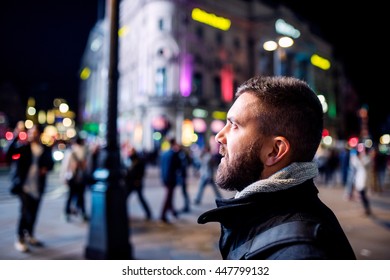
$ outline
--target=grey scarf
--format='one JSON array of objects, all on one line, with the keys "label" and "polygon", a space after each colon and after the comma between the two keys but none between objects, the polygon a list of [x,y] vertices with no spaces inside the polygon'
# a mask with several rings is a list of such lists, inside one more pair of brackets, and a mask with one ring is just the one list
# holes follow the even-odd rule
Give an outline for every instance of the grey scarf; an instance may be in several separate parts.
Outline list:
[{"label": "grey scarf", "polygon": [[252,193],[263,192],[274,192],[280,190],[286,189],[296,185],[300,184],[309,179],[316,177],[318,174],[318,165],[314,162],[295,162],[277,172],[268,178],[257,181],[251,184],[245,188],[241,191],[236,193],[235,198],[241,198],[247,196]]}]

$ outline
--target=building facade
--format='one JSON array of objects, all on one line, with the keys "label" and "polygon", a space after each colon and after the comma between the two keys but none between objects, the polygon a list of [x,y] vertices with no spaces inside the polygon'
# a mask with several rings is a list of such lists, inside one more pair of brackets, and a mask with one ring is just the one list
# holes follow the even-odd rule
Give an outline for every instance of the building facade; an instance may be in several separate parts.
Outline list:
[{"label": "building facade", "polygon": [[[233,101],[234,92],[237,86],[255,74],[293,76],[306,80],[315,91],[323,99],[326,115],[326,125],[331,129],[337,122],[337,105],[342,71],[340,66],[334,61],[331,46],[312,33],[308,24],[299,20],[291,11],[282,6],[274,7],[266,5],[260,1],[231,0],[227,1],[197,0],[123,0],[120,4],[118,106],[118,126],[121,143],[130,142],[139,149],[150,151],[158,151],[165,136],[172,136],[187,147],[195,143],[200,147],[210,143],[214,136],[225,124],[226,113]],[[104,136],[105,130],[107,103],[108,43],[109,20],[107,16],[98,22],[91,32],[82,63],[80,91],[80,118],[86,130],[97,135]],[[274,51],[266,51],[263,46],[266,41],[279,39],[286,36],[295,42],[291,47],[283,48],[279,43]]]}]

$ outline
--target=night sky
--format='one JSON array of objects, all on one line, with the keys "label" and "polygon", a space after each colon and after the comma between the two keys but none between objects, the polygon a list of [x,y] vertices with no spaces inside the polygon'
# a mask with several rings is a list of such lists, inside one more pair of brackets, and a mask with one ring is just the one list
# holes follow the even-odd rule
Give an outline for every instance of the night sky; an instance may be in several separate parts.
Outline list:
[{"label": "night sky", "polygon": [[[49,104],[41,106],[51,106],[53,97],[62,97],[68,100],[72,108],[77,106],[78,84],[78,77],[81,58],[91,29],[94,25],[98,16],[98,0],[42,0],[38,1],[22,0],[4,1],[0,7],[0,84],[6,82],[12,82],[23,96],[36,96],[40,102]],[[296,11],[300,18],[309,22],[315,32],[334,45],[336,57],[344,62],[347,74],[352,81],[361,99],[361,103],[369,104],[371,121],[377,126],[383,122],[390,111],[383,99],[389,95],[385,81],[386,63],[389,55],[380,39],[385,33],[384,28],[386,24],[380,15],[384,13],[385,9],[375,1],[359,4],[355,2],[342,7],[340,1],[274,0],[266,0],[270,3],[282,3]]]},{"label": "night sky", "polygon": [[[269,2],[283,3],[288,7],[292,8],[296,13],[309,22],[313,29],[323,38],[333,45],[335,57],[343,63],[347,74],[359,96],[361,104],[369,107],[369,117],[370,129],[373,135],[377,136],[384,132],[390,133],[390,115],[389,102],[390,94],[385,83],[388,79],[389,52],[384,43],[384,37],[387,32],[387,11],[381,2],[377,0],[366,2],[359,1],[347,2],[337,0],[321,1],[297,0],[269,0]],[[387,120],[386,129],[384,124]]]},{"label": "night sky", "polygon": [[89,34],[97,19],[97,0],[65,0],[55,1],[47,0],[39,1],[18,0],[3,2],[0,7],[0,82],[10,81],[17,85],[23,96],[36,96],[38,101],[48,103],[47,106],[52,106],[53,97],[64,97],[72,106],[77,106],[78,84],[78,76],[81,60]]}]

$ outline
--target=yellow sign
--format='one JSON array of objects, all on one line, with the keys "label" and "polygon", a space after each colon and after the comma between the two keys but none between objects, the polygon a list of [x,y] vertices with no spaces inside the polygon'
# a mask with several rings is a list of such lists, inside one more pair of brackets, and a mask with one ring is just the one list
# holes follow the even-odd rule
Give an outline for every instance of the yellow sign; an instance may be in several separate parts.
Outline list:
[{"label": "yellow sign", "polygon": [[220,29],[225,31],[229,30],[231,25],[231,21],[230,20],[202,10],[198,8],[194,8],[192,11],[192,19],[199,22],[206,24],[215,28]]},{"label": "yellow sign", "polygon": [[311,56],[311,61],[312,65],[313,65],[320,68],[320,69],[327,70],[331,67],[331,64],[329,60],[320,56],[316,54],[315,54]]}]

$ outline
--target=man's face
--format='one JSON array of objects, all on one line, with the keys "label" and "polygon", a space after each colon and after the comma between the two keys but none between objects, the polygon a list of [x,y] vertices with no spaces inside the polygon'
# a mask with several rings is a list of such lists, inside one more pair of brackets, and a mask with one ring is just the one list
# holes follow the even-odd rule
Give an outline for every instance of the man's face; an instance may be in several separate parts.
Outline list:
[{"label": "man's face", "polygon": [[248,93],[244,93],[236,100],[230,109],[227,116],[227,122],[225,126],[215,137],[216,141],[220,143],[220,152],[222,158],[217,170],[216,179],[216,183],[220,188],[228,190],[235,190],[240,191],[250,184],[260,179],[262,171],[264,167],[260,157],[260,153],[263,139],[260,134],[258,126],[258,121],[255,114],[259,107],[256,105],[258,101],[254,95]]}]

